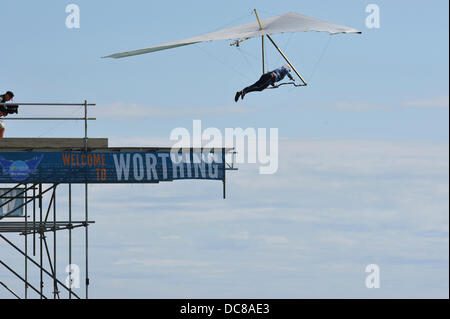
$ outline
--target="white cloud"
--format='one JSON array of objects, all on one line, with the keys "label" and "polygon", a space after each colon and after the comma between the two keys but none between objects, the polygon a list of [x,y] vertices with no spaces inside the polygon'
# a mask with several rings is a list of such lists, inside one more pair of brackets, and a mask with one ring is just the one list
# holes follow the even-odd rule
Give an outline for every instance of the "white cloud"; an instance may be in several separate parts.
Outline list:
[{"label": "white cloud", "polygon": [[368,102],[346,101],[341,101],[343,102],[338,102],[328,107],[323,107],[326,109],[335,109],[341,111],[355,111],[376,110],[386,110],[390,109],[390,107]]},{"label": "white cloud", "polygon": [[261,236],[262,239],[268,244],[285,244],[289,243],[289,241],[287,237],[283,236]]},{"label": "white cloud", "polygon": [[114,263],[117,265],[137,265],[147,267],[208,267],[214,264],[207,262],[187,260],[165,259],[122,259]]},{"label": "white cloud", "polygon": [[241,114],[253,112],[256,110],[240,105],[228,105],[220,106],[202,107],[198,106],[182,107],[134,104],[128,103],[118,102],[106,105],[100,105],[94,108],[92,112],[92,115],[103,118],[109,118],[126,120],[129,119],[156,118],[184,118],[188,117],[195,118],[214,115],[212,116],[228,114]]},{"label": "white cloud", "polygon": [[177,141],[172,141],[166,137],[134,137],[130,138],[116,137],[110,137],[108,142],[110,147],[129,147],[131,144],[135,147],[148,147],[150,144],[154,147],[170,147]]},{"label": "white cloud", "polygon": [[404,102],[403,105],[409,107],[431,108],[449,108],[449,96],[444,96],[442,97],[432,98],[428,99],[418,100],[412,100]]},{"label": "white cloud", "polygon": [[165,236],[162,236],[161,239],[164,240],[168,240],[173,241],[180,240],[181,238],[181,236],[175,235],[169,235]]},{"label": "white cloud", "polygon": [[436,108],[449,108],[449,96],[444,96],[442,97],[437,97],[426,99],[418,100],[414,100],[404,101],[398,104],[387,104],[385,105],[372,102],[362,101],[342,101],[334,103],[335,104],[312,106],[315,108],[330,110],[347,111],[372,111],[376,110],[383,111],[395,110],[400,107],[405,108],[427,108],[431,109]]},{"label": "white cloud", "polygon": [[237,240],[249,240],[250,238],[249,232],[245,231],[243,232],[232,234],[225,236],[225,238],[227,238]]}]

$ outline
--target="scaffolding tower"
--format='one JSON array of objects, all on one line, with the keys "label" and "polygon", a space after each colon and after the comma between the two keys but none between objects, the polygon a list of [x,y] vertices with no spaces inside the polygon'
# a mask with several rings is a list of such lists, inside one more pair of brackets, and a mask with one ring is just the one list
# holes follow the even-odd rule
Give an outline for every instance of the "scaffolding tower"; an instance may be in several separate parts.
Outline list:
[{"label": "scaffolding tower", "polygon": [[[9,163],[0,168],[0,184],[7,183],[8,187],[0,190],[0,240],[25,261],[22,271],[8,264],[5,255],[0,255],[1,268],[22,282],[24,286],[23,294],[13,290],[7,283],[0,280],[0,285],[15,298],[28,298],[37,296],[41,299],[58,299],[66,297],[78,299],[89,298],[89,226],[95,223],[89,216],[89,184],[110,183],[155,183],[177,179],[164,176],[167,180],[132,180],[108,179],[114,174],[109,166],[103,169],[89,170],[88,165],[77,170],[71,167],[65,171],[58,165],[46,167],[46,175],[35,174],[34,178],[30,177],[35,171],[33,167],[21,175],[22,166],[11,164],[13,160],[7,161],[2,158],[10,154],[26,154],[30,157],[40,154],[52,154],[58,152],[69,157],[70,163],[70,155],[76,154],[87,162],[88,155],[103,154],[110,156],[123,156],[123,154],[141,154],[157,157],[149,154],[166,155],[172,149],[155,147],[141,148],[143,147],[113,148],[108,147],[108,140],[104,138],[88,138],[88,122],[96,118],[88,118],[88,107],[96,106],[85,101],[81,104],[61,103],[21,103],[20,106],[84,106],[84,116],[79,118],[11,118],[7,120],[67,120],[84,121],[84,138],[21,139],[23,138],[0,139],[0,167],[3,160]],[[73,290],[73,231],[84,229],[84,297]],[[235,170],[233,149],[228,148],[213,149],[212,152],[220,151],[223,165],[219,166],[221,173],[212,179],[223,181],[223,195],[225,199],[225,170]],[[62,237],[56,234],[66,231],[68,235],[67,250],[67,280],[58,279],[58,249]],[[75,184],[84,186],[84,218],[73,220],[73,188]],[[64,205],[65,218],[61,219],[56,205],[57,189],[64,188],[67,192],[67,201]],[[191,164],[187,164],[180,168],[184,179],[210,179],[201,171],[199,177],[190,172]],[[32,284],[30,268],[38,269],[39,274],[39,285]],[[187,150],[189,158],[203,150],[191,148]],[[44,291],[45,284],[51,282],[51,296]],[[10,186],[12,180],[8,180],[7,173],[19,181]],[[232,154],[230,163],[226,163],[225,153]],[[68,178],[71,172],[77,172],[77,178],[73,179]],[[11,234],[22,236],[23,240],[17,241],[17,237],[11,238]],[[162,169],[155,165],[155,173]],[[7,182],[1,180],[6,178]]]}]

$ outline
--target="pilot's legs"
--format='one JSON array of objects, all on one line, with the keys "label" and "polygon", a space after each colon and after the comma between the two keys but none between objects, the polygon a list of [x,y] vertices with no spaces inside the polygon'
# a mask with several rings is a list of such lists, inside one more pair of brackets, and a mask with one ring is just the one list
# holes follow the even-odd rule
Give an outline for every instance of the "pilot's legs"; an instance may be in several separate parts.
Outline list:
[{"label": "pilot's legs", "polygon": [[263,74],[259,80],[257,82],[250,86],[245,88],[243,91],[244,95],[250,92],[258,91],[262,91],[268,87],[269,85],[273,83],[273,77],[272,73],[265,73],[267,74]]},{"label": "pilot's legs", "polygon": [[262,91],[265,89],[270,85],[274,83],[274,77],[272,73],[266,73],[261,76],[259,80],[252,85],[247,87],[241,91],[237,92],[235,98],[236,103],[240,96],[241,97],[244,98],[245,94],[256,91]]}]

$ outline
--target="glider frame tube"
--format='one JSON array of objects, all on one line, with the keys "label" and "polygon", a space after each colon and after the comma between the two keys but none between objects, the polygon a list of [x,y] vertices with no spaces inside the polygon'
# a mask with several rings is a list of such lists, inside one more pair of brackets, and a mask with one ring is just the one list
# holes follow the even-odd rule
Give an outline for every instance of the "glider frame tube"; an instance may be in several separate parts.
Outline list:
[{"label": "glider frame tube", "polygon": [[[265,39],[264,35],[261,36],[262,44],[262,65],[263,75],[265,72]],[[263,30],[263,27],[256,9],[254,9],[254,12],[256,16],[259,25],[259,29],[262,30]]]},{"label": "glider frame tube", "polygon": [[303,85],[295,85],[298,86],[307,86],[307,84],[306,82],[286,56],[274,41],[271,37],[271,36],[267,34],[268,39],[270,40],[275,47],[285,60],[288,64],[293,70],[303,83]]},{"label": "glider frame tube", "polygon": [[[272,88],[277,88],[282,85],[287,84],[293,84],[295,87],[306,86],[307,84],[300,74],[292,64],[286,56],[270,36],[271,35],[267,34],[266,35],[278,51],[289,65],[292,68],[299,78],[303,83],[303,84],[298,85],[294,83],[286,83],[275,86]],[[263,75],[265,72],[265,63],[264,34],[262,37],[262,57],[263,71]],[[254,12],[256,16],[259,26],[260,30],[263,30],[263,27],[256,9],[254,9]]]}]

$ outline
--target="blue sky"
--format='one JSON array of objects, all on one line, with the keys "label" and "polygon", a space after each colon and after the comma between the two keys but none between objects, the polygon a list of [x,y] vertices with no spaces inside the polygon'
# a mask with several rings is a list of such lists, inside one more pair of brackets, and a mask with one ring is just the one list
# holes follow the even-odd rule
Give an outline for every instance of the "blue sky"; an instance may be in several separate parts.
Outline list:
[{"label": "blue sky", "polygon": [[[90,137],[109,137],[111,145],[151,145],[165,140],[175,127],[191,128],[193,119],[201,119],[204,127],[278,128],[280,137],[280,170],[276,175],[260,176],[253,165],[241,165],[240,171],[229,175],[229,200],[220,200],[221,184],[183,182],[156,186],[95,186],[91,201],[93,216],[97,223],[92,229],[93,296],[104,297],[448,297],[448,187],[449,99],[448,2],[398,1],[260,1],[196,2],[115,1],[74,1],[81,9],[81,29],[67,29],[65,7],[72,2],[56,1],[27,2],[6,0],[2,2],[1,36],[5,40],[1,56],[0,90],[14,90],[18,102],[80,102],[86,99],[99,105],[90,112],[99,119],[89,127]],[[232,48],[224,41],[202,44],[120,60],[99,59],[107,54],[163,43],[252,21],[251,10],[256,7],[262,18],[293,11],[362,30],[363,35],[334,35],[307,33],[273,36],[309,82],[309,87],[296,89],[286,88],[249,95],[237,104],[233,102],[234,93],[260,76],[259,41],[246,41],[240,49]],[[7,125],[6,137],[77,137],[83,134],[82,123],[21,123],[11,120]],[[375,291],[364,288],[365,265],[379,262],[382,273],[382,288]],[[381,29],[367,29],[365,8],[370,3],[378,4],[381,11]],[[44,108],[22,108],[21,115],[73,114],[78,108],[64,111]],[[268,45],[269,69],[284,64]],[[0,279],[12,281],[0,272]]]}]

